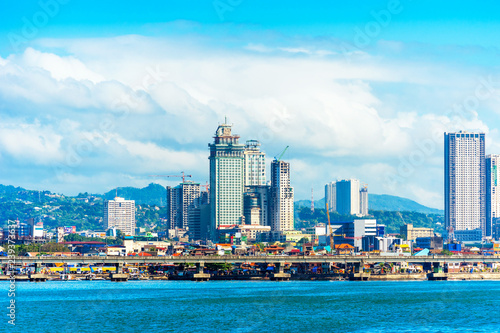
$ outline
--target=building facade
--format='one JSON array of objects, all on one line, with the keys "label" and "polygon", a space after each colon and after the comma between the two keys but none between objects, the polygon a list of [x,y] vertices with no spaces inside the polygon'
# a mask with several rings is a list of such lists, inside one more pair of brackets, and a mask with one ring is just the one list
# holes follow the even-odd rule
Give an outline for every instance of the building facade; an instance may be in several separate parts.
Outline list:
[{"label": "building facade", "polygon": [[247,140],[244,153],[244,186],[261,186],[266,185],[265,153],[260,150],[260,145],[259,141],[255,140]]},{"label": "building facade", "polygon": [[328,209],[331,213],[332,212],[336,211],[336,182],[331,182],[325,185],[325,204],[328,204]]},{"label": "building facade", "polygon": [[220,226],[237,225],[242,223],[243,217],[244,164],[244,159],[245,145],[239,143],[239,136],[231,133],[231,125],[225,124],[218,125],[215,135],[213,144],[209,144],[210,154],[209,158],[210,168],[210,208],[211,212],[210,227],[210,234],[214,240],[217,236],[217,230]]},{"label": "building facade", "polygon": [[415,241],[417,237],[418,238],[429,237],[433,237],[434,235],[434,230],[433,228],[429,228],[419,227],[420,228],[413,227],[413,224],[405,224],[400,227],[400,233],[405,239],[406,240],[411,241]]},{"label": "building facade", "polygon": [[367,185],[363,185],[360,189],[360,216],[367,216],[369,211],[368,204],[368,190]]},{"label": "building facade", "polygon": [[486,158],[486,217],[487,221],[486,226],[486,236],[490,236],[496,239],[500,239],[500,234],[498,234],[498,226],[500,223],[500,193],[498,183],[499,178],[500,180],[500,155],[488,155]]},{"label": "building facade", "polygon": [[294,230],[294,192],[290,182],[290,163],[284,162],[285,161],[274,160],[271,164],[271,186],[270,190],[271,194],[270,220],[270,225],[273,232],[280,232],[290,230]]},{"label": "building facade", "polygon": [[[245,186],[244,212],[245,220],[245,224],[258,224],[264,226],[270,226],[269,210],[270,208],[270,186],[264,185],[266,186]],[[257,217],[257,211],[259,214]]]},{"label": "building facade", "polygon": [[189,210],[199,207],[201,203],[201,199],[200,184],[190,181],[184,181],[184,182],[175,187],[167,187],[167,214],[169,222],[169,229],[180,228],[187,228],[189,223],[188,218]]},{"label": "building facade", "polygon": [[[486,174],[485,151],[485,133],[473,133],[460,131],[456,133],[444,133],[445,169],[445,222],[449,235],[459,241],[468,241],[475,240],[480,241],[482,237],[486,236]],[[480,234],[483,236],[476,239],[470,239]]]},{"label": "building facade", "polygon": [[336,210],[339,214],[346,215],[360,215],[360,185],[359,180],[353,179],[346,180],[341,180],[336,183]]},{"label": "building facade", "polygon": [[126,200],[120,197],[115,197],[114,200],[109,200],[104,202],[104,224],[107,229],[115,227],[120,230],[123,234],[133,236],[135,233],[136,224],[135,215],[135,200]]}]

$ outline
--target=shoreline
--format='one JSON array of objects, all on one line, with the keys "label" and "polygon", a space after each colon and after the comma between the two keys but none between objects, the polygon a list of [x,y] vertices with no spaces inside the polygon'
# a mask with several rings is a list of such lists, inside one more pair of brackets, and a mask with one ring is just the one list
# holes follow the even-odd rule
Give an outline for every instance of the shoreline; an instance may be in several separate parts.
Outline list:
[{"label": "shoreline", "polygon": [[[444,273],[447,281],[462,281],[481,280],[500,281],[500,273],[478,272],[473,273]],[[432,281],[428,277],[428,273],[419,273],[417,274],[394,274],[370,275],[367,281]],[[349,277],[345,275],[329,274],[291,274],[289,280],[292,281],[349,281]],[[272,276],[244,275],[225,276],[211,276],[208,281],[273,281]],[[75,274],[68,280],[61,279],[59,275],[45,275],[46,281],[56,281],[60,282],[75,281],[111,281],[111,276],[107,274],[102,274],[98,275],[92,279],[86,279],[85,277]],[[137,278],[128,278],[128,281],[193,281],[193,276],[159,276],[154,275]],[[29,275],[18,275],[13,277],[16,282],[38,282],[36,281],[30,281]],[[7,282],[11,280],[10,276],[0,276],[0,282],[5,281]]]}]

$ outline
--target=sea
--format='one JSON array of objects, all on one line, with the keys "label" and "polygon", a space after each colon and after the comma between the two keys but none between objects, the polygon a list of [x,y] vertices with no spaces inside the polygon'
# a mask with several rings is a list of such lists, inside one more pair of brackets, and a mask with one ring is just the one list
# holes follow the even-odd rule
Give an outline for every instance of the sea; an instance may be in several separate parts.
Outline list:
[{"label": "sea", "polygon": [[[202,282],[176,281],[135,281],[123,282],[97,281],[50,281],[41,283],[27,282],[16,282],[15,296],[8,297],[8,282],[0,282],[0,300],[5,313],[2,317],[1,332],[308,332],[500,332],[500,281],[405,281],[391,282],[307,281],[273,282],[218,281]],[[11,299],[15,299],[15,326],[9,324],[8,308]]]}]

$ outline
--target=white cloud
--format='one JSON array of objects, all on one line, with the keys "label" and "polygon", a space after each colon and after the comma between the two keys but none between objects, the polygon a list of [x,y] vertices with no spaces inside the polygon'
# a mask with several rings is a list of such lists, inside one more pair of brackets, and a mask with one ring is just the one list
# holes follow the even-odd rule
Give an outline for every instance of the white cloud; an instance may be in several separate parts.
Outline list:
[{"label": "white cloud", "polygon": [[46,70],[51,73],[52,77],[58,80],[70,78],[77,80],[88,80],[94,83],[104,81],[104,78],[100,75],[91,71],[80,61],[71,56],[63,57],[50,53],[41,52],[30,47],[28,47],[25,51],[22,57],[23,65],[27,67],[38,67]]},{"label": "white cloud", "polygon": [[[297,198],[308,197],[311,185],[317,188],[336,178],[356,177],[368,183],[371,193],[389,192],[432,203],[439,202],[442,156],[442,132],[466,128],[488,131],[497,124],[485,124],[481,113],[470,113],[467,119],[459,121],[444,115],[444,111],[422,108],[421,100],[435,101],[442,106],[464,101],[474,87],[470,70],[459,71],[456,67],[405,59],[405,46],[395,42],[380,43],[377,47],[399,52],[396,59],[372,56],[350,57],[350,62],[335,48],[323,44],[302,46],[295,43],[278,50],[258,41],[245,44],[239,49],[208,48],[177,39],[123,36],[116,38],[38,41],[39,50],[30,47],[21,55],[0,59],[0,111],[16,118],[19,124],[34,122],[35,117],[54,134],[43,141],[34,135],[28,136],[25,143],[9,144],[9,154],[16,159],[26,159],[29,155],[13,154],[33,141],[32,146],[49,151],[47,159],[66,159],[87,137],[102,138],[102,142],[87,153],[83,151],[79,165],[65,169],[79,191],[94,191],[83,188],[90,183],[78,184],[76,180],[106,173],[110,168],[133,177],[163,170],[194,170],[200,182],[208,179],[207,145],[218,123],[227,115],[242,139],[259,139],[270,157],[289,144],[293,163],[293,179]],[[433,150],[425,156],[425,162],[394,188],[384,186],[388,173],[397,173],[400,163],[430,138]],[[17,133],[6,131],[2,140],[9,143]],[[432,179],[423,182],[417,176]],[[49,46],[53,53],[44,50]]]}]

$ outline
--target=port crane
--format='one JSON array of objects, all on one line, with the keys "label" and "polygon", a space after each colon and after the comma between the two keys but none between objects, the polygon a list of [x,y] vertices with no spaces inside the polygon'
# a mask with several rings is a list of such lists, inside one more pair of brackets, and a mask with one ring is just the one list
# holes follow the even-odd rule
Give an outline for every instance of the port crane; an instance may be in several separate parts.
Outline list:
[{"label": "port crane", "polygon": [[181,173],[181,175],[149,175],[149,177],[156,177],[173,178],[175,177],[182,178],[182,183],[185,183],[185,178],[190,178],[193,176],[191,175],[186,175],[183,170]]}]

